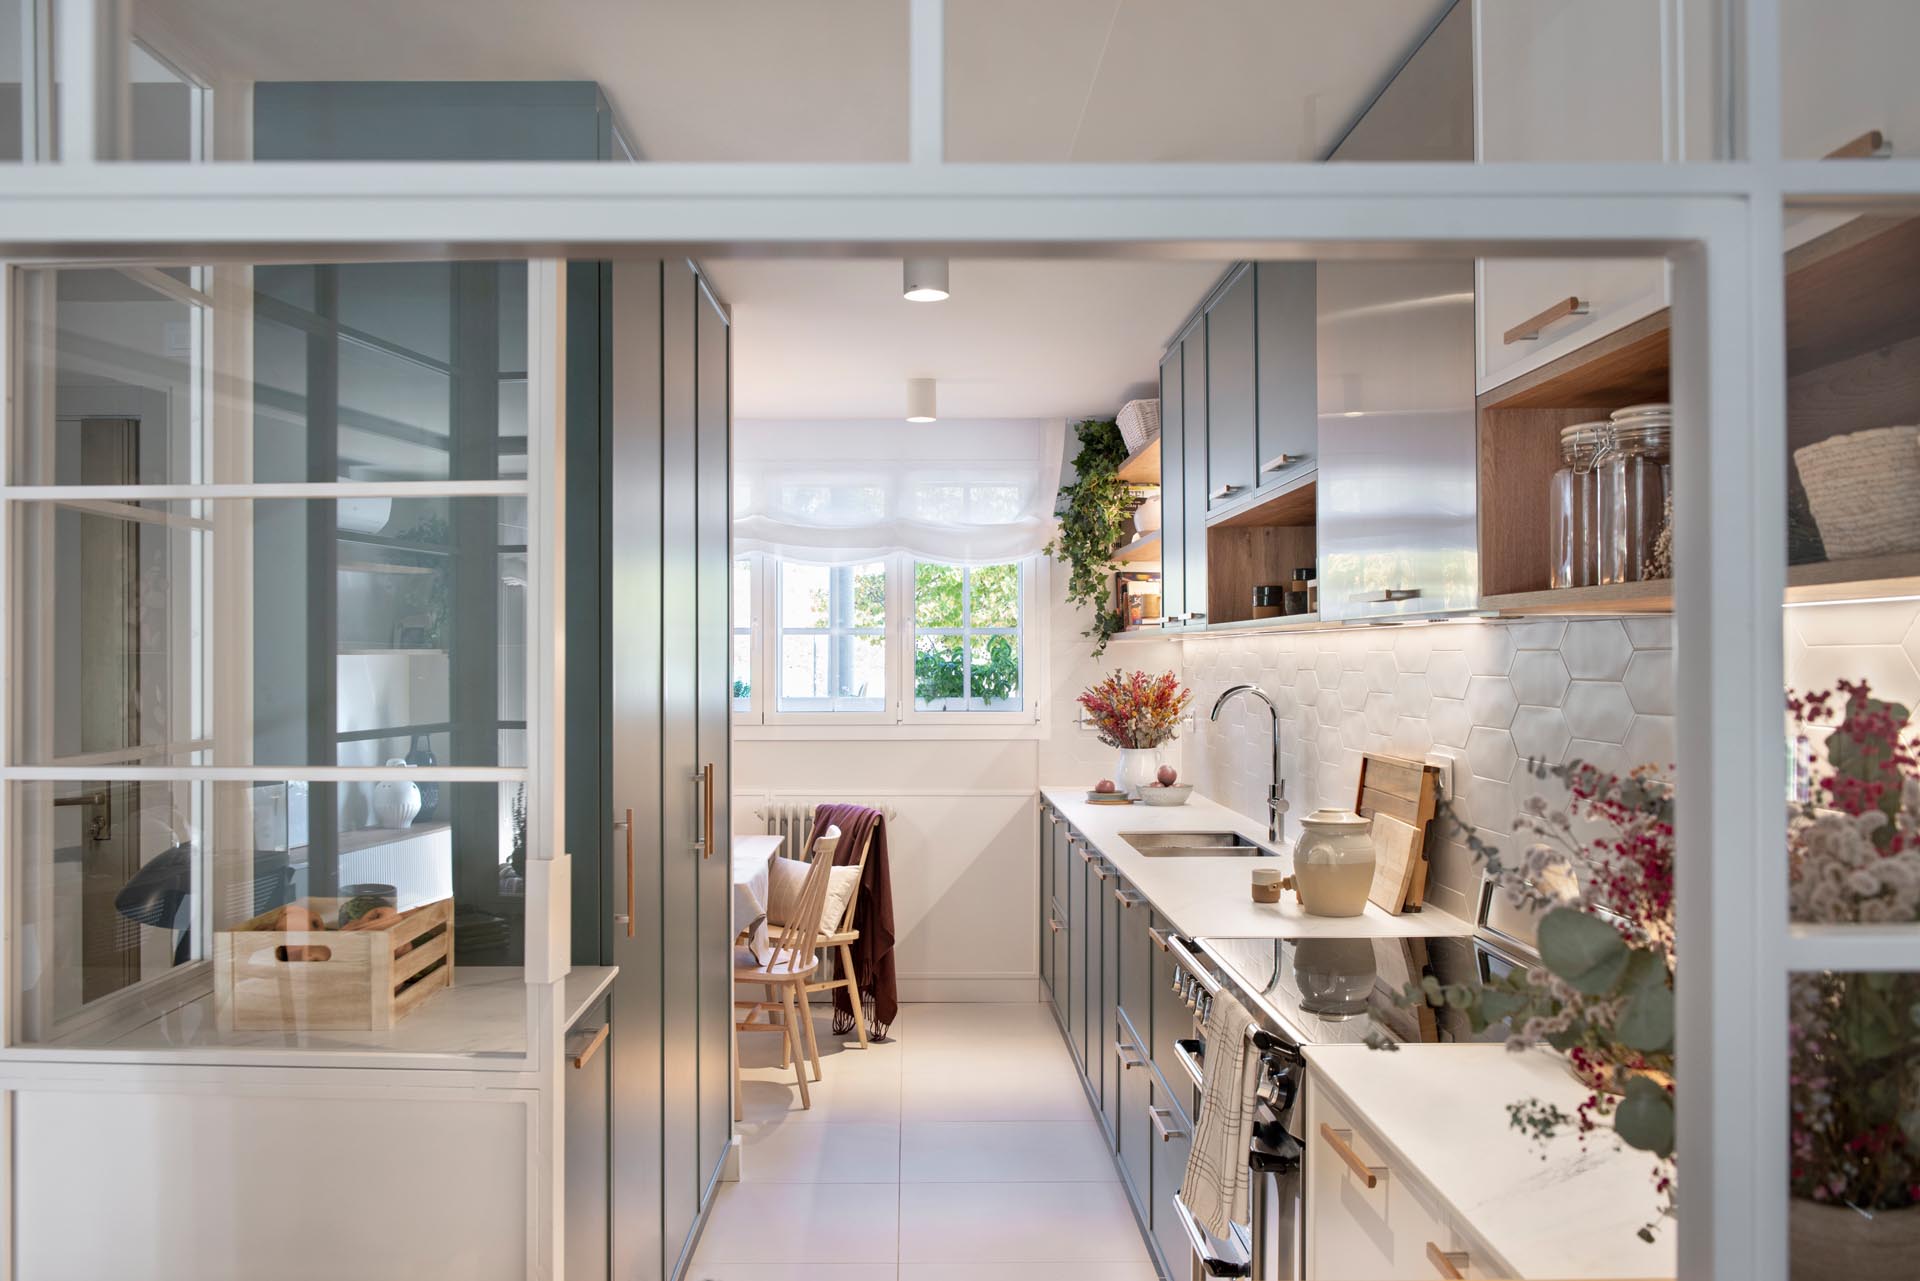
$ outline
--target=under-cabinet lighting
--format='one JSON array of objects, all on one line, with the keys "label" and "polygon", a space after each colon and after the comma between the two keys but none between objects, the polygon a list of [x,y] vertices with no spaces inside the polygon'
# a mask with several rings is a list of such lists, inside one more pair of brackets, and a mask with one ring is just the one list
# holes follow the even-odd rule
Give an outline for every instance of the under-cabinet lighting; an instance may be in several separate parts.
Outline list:
[{"label": "under-cabinet lighting", "polygon": [[903,296],[906,300],[918,302],[942,301],[949,298],[949,262],[945,257],[907,257],[903,265]]},{"label": "under-cabinet lighting", "polygon": [[1839,599],[1790,602],[1785,603],[1783,608],[1792,609],[1854,605],[1870,605],[1888,603],[1920,601],[1920,594],[1893,595]]}]

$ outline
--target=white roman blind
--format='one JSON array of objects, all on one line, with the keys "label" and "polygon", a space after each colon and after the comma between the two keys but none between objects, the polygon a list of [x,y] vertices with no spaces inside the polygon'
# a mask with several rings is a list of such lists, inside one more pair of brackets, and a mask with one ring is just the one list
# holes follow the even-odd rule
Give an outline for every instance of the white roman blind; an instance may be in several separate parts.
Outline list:
[{"label": "white roman blind", "polygon": [[1065,425],[1060,419],[997,419],[908,424],[895,420],[742,420],[735,423],[734,531],[736,552],[760,552],[813,563],[852,564],[898,553],[965,564],[1005,562],[1037,554],[1052,537]]}]

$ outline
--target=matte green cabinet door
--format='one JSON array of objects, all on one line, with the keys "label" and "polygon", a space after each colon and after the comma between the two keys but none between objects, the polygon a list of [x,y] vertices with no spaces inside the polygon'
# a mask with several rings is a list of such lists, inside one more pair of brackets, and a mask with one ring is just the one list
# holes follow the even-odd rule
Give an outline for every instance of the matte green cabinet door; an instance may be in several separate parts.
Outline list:
[{"label": "matte green cabinet door", "polygon": [[1208,585],[1206,519],[1208,511],[1210,406],[1207,382],[1208,331],[1204,323],[1188,333],[1181,343],[1183,375],[1183,454],[1185,462],[1181,516],[1183,524],[1182,548],[1186,622],[1197,628],[1207,623]]},{"label": "matte green cabinet door", "polygon": [[1163,358],[1160,368],[1161,421],[1162,563],[1162,609],[1166,628],[1182,627],[1186,608],[1185,468],[1186,464],[1182,350],[1178,345]]},{"label": "matte green cabinet door", "polygon": [[1070,833],[1067,839],[1069,858],[1068,890],[1066,899],[1067,919],[1064,931],[1068,961],[1067,976],[1067,1029],[1074,1056],[1083,1073],[1087,1074],[1087,1048],[1088,993],[1090,986],[1097,988],[1097,977],[1089,977],[1086,943],[1089,932],[1088,884],[1092,877],[1087,863],[1081,856],[1084,848],[1079,838]]},{"label": "matte green cabinet door", "polygon": [[1100,1095],[1108,1138],[1111,1143],[1116,1133],[1120,1095],[1120,1067],[1118,1051],[1117,1008],[1121,916],[1122,912],[1117,893],[1123,883],[1116,872],[1109,870],[1097,883],[1097,899],[1102,926],[1100,941],[1100,999],[1095,1007],[1098,1014],[1096,1025],[1090,1032],[1090,1042],[1095,1048],[1100,1066]]},{"label": "matte green cabinet door", "polygon": [[1317,466],[1318,405],[1316,264],[1310,263],[1260,263],[1254,268],[1257,285],[1257,375],[1258,397],[1257,430],[1258,487],[1283,487]]},{"label": "matte green cabinet door", "polygon": [[1232,506],[1247,496],[1256,485],[1256,394],[1255,272],[1251,265],[1244,267],[1206,314],[1206,455],[1208,462],[1208,510]]}]

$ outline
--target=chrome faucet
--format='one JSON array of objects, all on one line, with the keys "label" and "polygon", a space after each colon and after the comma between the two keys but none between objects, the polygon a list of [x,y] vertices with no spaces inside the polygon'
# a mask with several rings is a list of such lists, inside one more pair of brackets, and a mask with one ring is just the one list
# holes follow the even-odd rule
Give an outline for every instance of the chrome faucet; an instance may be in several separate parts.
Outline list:
[{"label": "chrome faucet", "polygon": [[1282,839],[1283,817],[1289,806],[1284,796],[1284,779],[1282,775],[1282,754],[1279,710],[1274,700],[1256,685],[1242,683],[1230,687],[1221,693],[1212,708],[1210,719],[1217,721],[1225,704],[1236,695],[1247,694],[1257,698],[1267,705],[1272,721],[1272,771],[1268,802],[1269,814],[1268,838],[1277,846]]}]

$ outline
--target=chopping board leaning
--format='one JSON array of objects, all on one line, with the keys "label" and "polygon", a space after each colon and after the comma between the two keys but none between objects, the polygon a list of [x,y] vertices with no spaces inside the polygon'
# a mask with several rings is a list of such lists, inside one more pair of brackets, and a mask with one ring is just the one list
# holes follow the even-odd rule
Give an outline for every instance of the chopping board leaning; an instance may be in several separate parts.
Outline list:
[{"label": "chopping board leaning", "polygon": [[1438,770],[1423,763],[1369,752],[1362,757],[1355,811],[1371,820],[1377,862],[1369,900],[1391,914],[1416,909],[1423,904],[1428,867],[1427,838],[1438,804]]}]

